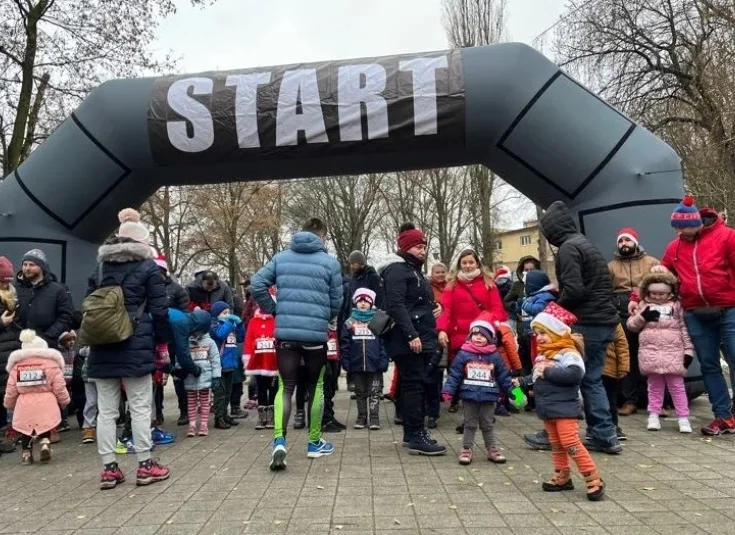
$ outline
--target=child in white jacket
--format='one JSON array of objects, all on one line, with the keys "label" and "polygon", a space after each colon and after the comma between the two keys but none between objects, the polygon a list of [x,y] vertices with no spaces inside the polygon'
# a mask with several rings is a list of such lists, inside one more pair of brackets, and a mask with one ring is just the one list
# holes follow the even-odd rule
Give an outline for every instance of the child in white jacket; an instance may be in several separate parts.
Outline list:
[{"label": "child in white jacket", "polygon": [[[208,423],[211,407],[211,392],[218,387],[221,379],[221,368],[220,357],[217,345],[208,333],[194,333],[190,338],[190,353],[194,364],[201,369],[201,374],[197,377],[190,374],[184,379],[184,387],[187,393],[187,403],[189,424],[187,437],[202,436],[208,436]],[[197,434],[197,413],[201,420],[199,424]]]}]

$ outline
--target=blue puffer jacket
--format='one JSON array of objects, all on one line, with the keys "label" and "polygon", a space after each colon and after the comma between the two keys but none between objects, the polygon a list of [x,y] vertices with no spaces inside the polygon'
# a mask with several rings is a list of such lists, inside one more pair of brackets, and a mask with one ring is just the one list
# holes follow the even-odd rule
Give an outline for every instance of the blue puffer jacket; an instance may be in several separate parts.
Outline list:
[{"label": "blue puffer jacket", "polygon": [[518,308],[521,312],[521,316],[523,327],[523,333],[527,335],[531,335],[531,322],[533,318],[544,310],[548,304],[558,299],[558,292],[546,273],[541,270],[534,270],[526,273],[525,288],[527,296],[520,300],[520,304]]},{"label": "blue puffer jacket", "polygon": [[340,337],[340,351],[342,368],[349,372],[359,372],[384,373],[388,368],[389,361],[383,342],[368,329],[367,324],[348,319],[343,326]]},{"label": "blue puffer jacket", "polygon": [[238,344],[243,344],[245,336],[245,329],[241,320],[238,324],[234,319],[236,316],[230,314],[230,318],[223,320],[219,320],[213,317],[209,332],[210,336],[217,346],[220,356],[222,371],[235,371],[238,367],[238,363],[241,359],[242,351],[238,348]]},{"label": "blue puffer jacket", "polygon": [[220,356],[216,344],[207,333],[195,340],[189,339],[189,350],[195,365],[201,369],[201,373],[198,378],[190,375],[184,380],[184,386],[186,391],[202,390],[211,388],[212,384],[212,378],[221,378],[221,371]]},{"label": "blue puffer jacket", "polygon": [[194,375],[199,375],[199,367],[193,362],[190,351],[190,337],[192,333],[208,333],[211,321],[211,316],[209,312],[202,310],[186,313],[174,308],[168,308],[170,331],[169,353],[172,363],[176,364],[176,376],[184,378],[188,372]]},{"label": "blue puffer jacket", "polygon": [[454,396],[458,390],[461,400],[472,401],[480,403],[492,403],[497,402],[501,392],[508,392],[512,387],[511,376],[497,350],[490,353],[472,352],[474,347],[466,343],[453,359],[448,375],[442,390],[443,393],[448,393]]},{"label": "blue puffer jacket", "polygon": [[[275,316],[276,322],[275,336],[279,340],[286,341],[327,343],[327,329],[329,321],[337,316],[341,308],[343,295],[342,278],[339,262],[327,253],[324,245],[317,235],[310,232],[298,232],[292,238],[290,249],[280,252],[251,279],[252,294],[262,309]],[[268,289],[273,286],[277,286],[277,303],[269,296]]]},{"label": "blue puffer jacket", "polygon": [[169,339],[169,323],[167,309],[167,299],[164,279],[153,258],[153,251],[150,246],[128,240],[119,240],[114,243],[100,246],[97,261],[103,264],[102,281],[98,282],[97,268],[89,278],[87,296],[100,286],[121,285],[125,299],[125,307],[131,315],[135,314],[142,303],[146,302],[145,311],[139,321],[131,338],[121,343],[91,347],[88,359],[88,376],[95,379],[141,377],[154,372],[154,358],[155,346],[160,343],[166,343]]}]

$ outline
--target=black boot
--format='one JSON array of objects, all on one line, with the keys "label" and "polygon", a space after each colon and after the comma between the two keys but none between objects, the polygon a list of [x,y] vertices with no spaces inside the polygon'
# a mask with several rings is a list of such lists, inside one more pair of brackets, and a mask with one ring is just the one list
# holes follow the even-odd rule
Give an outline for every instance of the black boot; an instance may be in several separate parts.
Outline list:
[{"label": "black boot", "polygon": [[239,424],[239,422],[234,419],[230,416],[229,415],[225,415],[223,419],[228,425],[232,427],[240,425]]},{"label": "black boot", "polygon": [[180,412],[180,415],[177,421],[177,425],[181,426],[188,425],[189,421],[188,416],[186,412]]},{"label": "black boot", "polygon": [[294,423],[293,425],[294,429],[304,429],[306,425],[305,418],[305,410],[297,410],[294,419]]},{"label": "black boot", "polygon": [[439,444],[429,436],[425,429],[409,437],[408,446],[407,446],[409,454],[416,455],[436,456],[445,455],[447,451],[445,446]]},{"label": "black boot", "polygon": [[216,417],[215,420],[215,428],[218,429],[230,429],[231,427],[225,419],[221,417]]}]

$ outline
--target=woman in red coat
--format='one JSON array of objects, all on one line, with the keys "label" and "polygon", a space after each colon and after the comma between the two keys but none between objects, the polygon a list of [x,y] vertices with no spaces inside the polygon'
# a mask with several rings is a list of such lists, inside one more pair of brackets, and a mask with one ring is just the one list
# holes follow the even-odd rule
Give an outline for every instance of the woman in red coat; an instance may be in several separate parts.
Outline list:
[{"label": "woman in red coat", "polygon": [[[473,249],[465,249],[460,254],[455,268],[450,276],[442,296],[443,312],[436,324],[439,332],[439,343],[444,347],[448,347],[450,361],[466,340],[470,329],[470,325],[481,313],[486,312],[492,315],[495,321],[507,321],[508,317],[498,289],[493,280],[493,276],[482,267],[478,254]],[[449,411],[456,412],[456,405],[454,401]]]}]

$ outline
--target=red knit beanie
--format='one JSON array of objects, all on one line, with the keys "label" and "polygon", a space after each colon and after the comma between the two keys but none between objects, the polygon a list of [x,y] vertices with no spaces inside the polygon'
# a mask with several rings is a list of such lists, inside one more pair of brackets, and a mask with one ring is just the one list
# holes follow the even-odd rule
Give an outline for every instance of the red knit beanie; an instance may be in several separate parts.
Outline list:
[{"label": "red knit beanie", "polygon": [[12,264],[9,259],[3,256],[0,256],[0,281],[9,282],[13,280],[15,272],[14,268]]},{"label": "red knit beanie", "polygon": [[399,235],[397,241],[397,246],[400,251],[407,252],[414,247],[421,244],[426,245],[427,241],[423,232],[410,223],[408,223],[401,226]]}]

